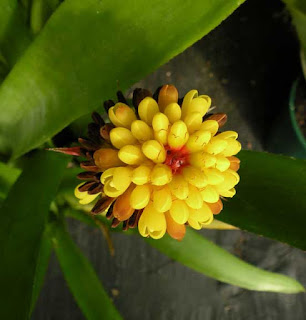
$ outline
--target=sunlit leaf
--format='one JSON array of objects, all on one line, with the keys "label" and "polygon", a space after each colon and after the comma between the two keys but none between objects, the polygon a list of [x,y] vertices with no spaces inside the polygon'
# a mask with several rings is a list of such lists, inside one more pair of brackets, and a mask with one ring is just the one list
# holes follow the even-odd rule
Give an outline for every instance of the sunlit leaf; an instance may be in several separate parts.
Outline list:
[{"label": "sunlit leaf", "polygon": [[75,119],[99,106],[102,100],[111,98],[119,87],[125,89],[185,49],[215,27],[241,4],[244,0],[186,1],[173,0],[156,2],[150,6],[146,0],[130,1],[65,0],[58,8],[12,70],[0,88],[0,153],[16,157],[41,144]]}]

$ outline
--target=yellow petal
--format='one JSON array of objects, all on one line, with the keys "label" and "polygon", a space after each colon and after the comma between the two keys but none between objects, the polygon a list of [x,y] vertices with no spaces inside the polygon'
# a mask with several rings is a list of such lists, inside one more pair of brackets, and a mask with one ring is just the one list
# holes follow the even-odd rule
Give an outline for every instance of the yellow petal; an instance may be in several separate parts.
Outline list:
[{"label": "yellow petal", "polygon": [[147,97],[141,101],[138,107],[138,112],[140,119],[144,121],[149,125],[151,126],[154,115],[159,112],[159,108],[157,103],[154,99],[150,97]]},{"label": "yellow petal", "polygon": [[199,112],[202,118],[205,114],[206,114],[211,104],[211,98],[206,95],[202,95],[193,99],[192,99],[186,108],[185,107],[184,102],[182,109],[183,115],[187,115],[187,114],[195,112]]},{"label": "yellow petal", "polygon": [[170,104],[172,103],[176,103],[178,100],[178,92],[175,86],[171,85],[163,85],[159,92],[158,100],[158,104],[162,111]]},{"label": "yellow petal", "polygon": [[131,165],[138,165],[142,163],[145,159],[145,157],[142,152],[141,149],[141,147],[137,145],[128,145],[123,147],[119,150],[119,151],[118,155],[120,160],[125,163]]},{"label": "yellow petal", "polygon": [[147,237],[150,236],[155,239],[157,239],[162,238],[166,231],[166,221],[164,213],[157,211],[154,207],[152,203],[149,203],[144,210],[140,217],[138,225],[139,232],[143,237]]},{"label": "yellow petal", "polygon": [[213,168],[208,168],[203,170],[208,180],[208,184],[211,185],[216,185],[220,184],[224,181],[224,177],[222,173],[218,170]]},{"label": "yellow petal", "polygon": [[170,214],[174,221],[179,224],[183,224],[187,222],[189,215],[189,209],[184,200],[174,200],[172,203],[170,210]]},{"label": "yellow petal", "polygon": [[189,209],[190,214],[189,215],[188,224],[193,228],[197,230],[199,230],[201,229],[203,225],[207,225],[211,223],[213,220],[213,215],[209,207],[204,203],[203,204],[202,208],[198,209]]},{"label": "yellow petal", "polygon": [[202,188],[206,186],[207,184],[207,178],[204,173],[200,170],[194,167],[190,166],[183,168],[183,173],[184,179],[192,185],[198,188]]},{"label": "yellow petal", "polygon": [[185,201],[186,203],[189,207],[194,209],[198,209],[202,207],[203,201],[202,196],[199,190],[195,187],[191,185],[189,185],[189,192],[188,196]]},{"label": "yellow petal", "polygon": [[168,118],[171,124],[172,124],[177,121],[180,120],[181,116],[181,107],[176,103],[171,103],[165,108],[164,113]]},{"label": "yellow petal", "polygon": [[168,133],[169,121],[166,115],[162,113],[159,112],[154,115],[152,122],[152,124],[154,132],[154,136],[156,140],[165,145],[167,142]]},{"label": "yellow petal", "polygon": [[204,147],[204,151],[208,152],[209,153],[214,155],[219,154],[227,147],[227,141],[222,139],[219,139],[217,135],[216,137],[213,137],[208,144]]},{"label": "yellow petal", "polygon": [[169,187],[166,186],[162,188],[163,189],[153,191],[153,204],[156,210],[160,211],[161,212],[165,212],[169,210],[172,204],[172,198],[171,193]]},{"label": "yellow petal", "polygon": [[78,184],[74,190],[74,194],[76,198],[80,199],[84,199],[88,194],[88,192],[86,191],[79,191],[79,187],[83,185],[85,183],[82,183]]},{"label": "yellow petal", "polygon": [[232,139],[236,140],[238,137],[238,133],[234,131],[224,131],[226,132],[221,132],[217,137],[221,139]]},{"label": "yellow petal", "polygon": [[131,180],[133,169],[130,167],[117,167],[119,168],[115,168],[113,172],[112,185],[115,188],[119,190],[123,190],[124,188],[124,191],[128,188],[131,182]]},{"label": "yellow petal", "polygon": [[189,134],[191,134],[200,129],[202,122],[202,117],[200,113],[198,112],[191,112],[193,113],[189,113],[184,117],[184,121],[188,129]]},{"label": "yellow petal", "polygon": [[216,187],[219,189],[226,190],[232,189],[233,187],[239,183],[240,178],[236,171],[229,169],[222,173],[223,179],[223,181],[219,183]]},{"label": "yellow petal", "polygon": [[186,124],[183,121],[179,120],[178,120],[171,126],[170,131],[168,137],[168,143],[171,148],[176,149],[180,149],[188,140],[189,136]]},{"label": "yellow petal", "polygon": [[201,191],[200,192],[202,196],[203,201],[210,203],[214,203],[218,201],[219,199],[219,194],[216,189],[212,186],[208,185]]},{"label": "yellow petal", "polygon": [[136,143],[137,141],[134,137],[129,129],[122,127],[118,127],[113,129],[110,131],[110,138],[112,145],[118,149],[122,148],[123,146],[131,144],[131,145]]},{"label": "yellow petal", "polygon": [[203,130],[212,132],[211,133],[213,137],[217,132],[219,128],[218,122],[215,120],[207,120],[203,122],[200,129]]},{"label": "yellow petal", "polygon": [[114,106],[110,108],[108,113],[110,121],[117,127],[121,127],[130,128],[132,122],[137,119],[137,118],[133,110],[127,105],[123,103],[119,102]]},{"label": "yellow petal", "polygon": [[227,157],[232,156],[237,154],[241,149],[241,145],[239,141],[235,140],[230,138],[230,139],[225,140],[227,141],[227,147],[219,154]]},{"label": "yellow petal", "polygon": [[161,144],[166,145],[168,144],[168,130],[162,130],[158,131],[154,131],[154,139],[161,143]]},{"label": "yellow petal", "polygon": [[198,97],[198,91],[196,90],[190,90],[184,97],[182,105],[182,115],[184,118],[187,113],[188,107],[191,102],[193,99]]},{"label": "yellow petal", "polygon": [[159,186],[167,184],[172,180],[172,174],[171,169],[166,165],[162,164],[158,164],[156,165],[155,165],[151,173],[151,184]]},{"label": "yellow petal", "polygon": [[225,157],[219,155],[217,156],[216,157],[216,162],[215,166],[219,171],[223,172],[227,170],[230,166],[230,160]]},{"label": "yellow petal", "polygon": [[210,141],[211,137],[211,133],[208,131],[198,130],[200,131],[197,131],[190,136],[186,144],[187,149],[192,153],[195,152],[203,150],[205,145]]},{"label": "yellow petal", "polygon": [[216,157],[206,152],[202,151],[194,153],[192,153],[190,154],[190,158],[189,160],[191,165],[196,167],[199,168],[209,168],[215,166],[217,160]]},{"label": "yellow petal", "polygon": [[150,199],[151,191],[150,186],[148,185],[138,185],[140,186],[136,186],[132,193],[130,197],[130,202],[131,206],[135,209],[141,209],[145,208],[148,204]]},{"label": "yellow petal", "polygon": [[83,197],[85,198],[79,200],[79,203],[84,205],[87,204],[91,203],[94,200],[100,195],[100,193],[94,194],[91,195],[86,192],[87,193],[86,197]]},{"label": "yellow petal", "polygon": [[142,165],[134,169],[134,170],[132,174],[132,182],[137,185],[142,185],[147,183],[150,181],[150,177],[151,169],[149,166]]},{"label": "yellow petal", "polygon": [[162,163],[165,161],[166,157],[166,152],[163,145],[162,144],[155,140],[148,140],[150,141],[146,141],[142,146],[142,150],[145,156],[149,159],[156,163]]},{"label": "yellow petal", "polygon": [[177,198],[182,200],[187,198],[189,192],[188,183],[184,178],[182,175],[178,174],[176,175],[174,175],[171,182],[170,181],[169,187],[173,195]]},{"label": "yellow petal", "polygon": [[144,143],[145,141],[150,140],[153,138],[153,131],[151,127],[145,122],[141,120],[137,120],[133,122],[131,126],[131,131],[133,135],[140,143]]},{"label": "yellow petal", "polygon": [[105,184],[107,180],[112,179],[115,168],[108,168],[110,169],[105,170],[102,174],[100,178],[100,181],[103,183],[101,184]]},{"label": "yellow petal", "polygon": [[229,190],[218,190],[218,191],[220,195],[220,196],[224,197],[228,197],[232,198],[236,193],[236,192],[235,188],[233,188]]},{"label": "yellow petal", "polygon": [[114,198],[118,197],[124,193],[126,191],[123,189],[119,189],[115,188],[112,184],[112,180],[111,179],[107,179],[105,183],[103,188],[103,192],[108,196],[112,198]]}]

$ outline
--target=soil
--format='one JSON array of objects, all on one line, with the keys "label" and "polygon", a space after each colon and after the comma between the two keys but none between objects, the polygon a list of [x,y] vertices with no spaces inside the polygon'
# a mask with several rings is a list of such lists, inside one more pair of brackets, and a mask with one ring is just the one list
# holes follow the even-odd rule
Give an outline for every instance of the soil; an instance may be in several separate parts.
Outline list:
[{"label": "soil", "polygon": [[297,89],[296,98],[296,103],[295,101],[296,107],[295,111],[296,115],[296,119],[299,126],[305,138],[306,138],[306,82],[305,80],[303,81],[299,81]]}]

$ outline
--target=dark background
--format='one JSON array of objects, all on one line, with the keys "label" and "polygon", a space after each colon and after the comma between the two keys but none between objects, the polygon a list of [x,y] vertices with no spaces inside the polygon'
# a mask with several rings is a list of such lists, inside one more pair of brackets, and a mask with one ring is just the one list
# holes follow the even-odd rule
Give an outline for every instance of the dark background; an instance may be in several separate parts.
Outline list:
[{"label": "dark background", "polygon": [[[227,127],[239,132],[243,147],[247,149],[262,150],[266,149],[265,142],[273,124],[282,108],[286,107],[290,86],[300,71],[298,45],[294,30],[290,23],[290,18],[281,2],[276,0],[248,0],[229,18],[207,36],[136,85],[153,90],[161,84],[172,83],[178,87],[181,96],[191,89],[196,88],[200,93],[210,95],[218,112],[226,112],[229,117]],[[253,292],[216,281],[194,272],[162,255],[143,241],[140,237],[112,233],[116,256],[111,257],[105,240],[100,232],[76,221],[70,221],[69,226],[71,234],[79,246],[92,263],[104,286],[122,315],[127,320],[170,320],[230,319],[301,320],[306,318],[306,294],[290,295],[259,292]],[[242,231],[222,231],[202,230],[202,234],[243,259],[264,269],[289,275],[296,278],[305,286],[306,282],[306,253],[283,244]],[[34,320],[73,319],[84,319],[66,285],[55,257],[52,257],[45,283],[33,316]]]}]

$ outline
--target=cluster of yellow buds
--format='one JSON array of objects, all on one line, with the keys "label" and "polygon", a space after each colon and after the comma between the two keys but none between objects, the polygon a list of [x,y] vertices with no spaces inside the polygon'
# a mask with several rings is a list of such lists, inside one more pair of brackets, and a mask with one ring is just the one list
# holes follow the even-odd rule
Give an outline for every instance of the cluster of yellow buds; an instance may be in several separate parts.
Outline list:
[{"label": "cluster of yellow buds", "polygon": [[163,85],[153,98],[149,91],[142,89],[135,89],[133,98],[134,108],[130,107],[120,94],[121,102],[107,104],[109,123],[105,124],[99,114],[94,114],[96,125],[95,129],[103,143],[98,146],[91,141],[79,140],[86,149],[85,153],[89,160],[80,165],[87,170],[78,177],[87,181],[76,188],[75,194],[82,205],[97,200],[92,212],[96,214],[106,212],[107,217],[113,219],[113,227],[123,221],[125,228],[138,226],[140,234],[145,237],[149,236],[159,240],[166,232],[172,237],[180,241],[184,236],[186,224],[197,230],[213,221],[214,214],[218,214],[223,208],[221,197],[233,197],[236,191],[234,187],[239,181],[238,171],[240,160],[234,156],[241,150],[241,145],[237,140],[238,134],[233,131],[219,132],[219,128],[223,126],[227,118],[225,114],[206,115],[211,105],[211,99],[206,95],[198,95],[197,89],[189,91],[179,103],[178,90],[172,85]]}]

